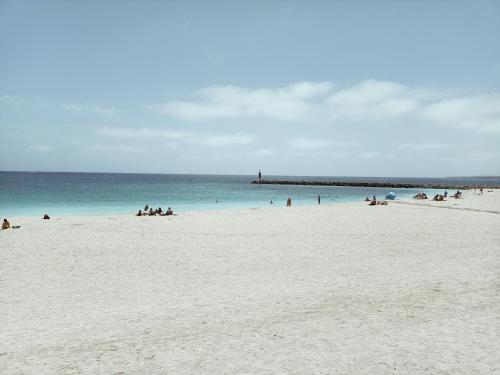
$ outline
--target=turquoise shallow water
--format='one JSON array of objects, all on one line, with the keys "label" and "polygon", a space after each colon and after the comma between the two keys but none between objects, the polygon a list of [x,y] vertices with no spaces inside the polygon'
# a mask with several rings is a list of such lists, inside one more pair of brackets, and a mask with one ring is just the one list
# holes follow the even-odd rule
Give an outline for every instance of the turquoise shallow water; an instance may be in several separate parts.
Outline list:
[{"label": "turquoise shallow water", "polygon": [[[68,215],[122,213],[133,213],[143,208],[146,203],[155,208],[160,206],[164,209],[170,206],[177,212],[232,208],[269,207],[271,199],[275,206],[284,206],[287,198],[291,196],[294,205],[304,205],[317,204],[317,196],[321,195],[321,204],[332,204],[359,201],[368,195],[381,198],[391,190],[386,188],[319,187],[313,186],[255,185],[250,183],[255,177],[251,176],[177,175],[143,174],[71,173],[21,172],[0,172],[0,217],[23,215]],[[439,179],[419,179],[324,177],[311,177],[301,176],[294,179],[385,181],[396,182],[444,182]],[[421,189],[397,189],[393,191],[401,198],[411,197]],[[266,178],[282,178],[285,176],[266,176]]]}]

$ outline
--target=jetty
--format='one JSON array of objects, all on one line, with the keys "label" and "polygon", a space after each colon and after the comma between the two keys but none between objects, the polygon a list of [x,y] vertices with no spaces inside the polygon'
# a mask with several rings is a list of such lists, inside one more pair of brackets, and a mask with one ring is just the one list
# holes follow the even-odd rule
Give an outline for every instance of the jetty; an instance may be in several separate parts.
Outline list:
[{"label": "jetty", "polygon": [[[476,185],[458,184],[449,184],[445,183],[439,184],[421,184],[403,183],[381,182],[359,181],[326,181],[304,180],[270,180],[258,179],[251,182],[253,184],[285,185],[295,185],[318,186],[329,186],[360,187],[383,188],[391,188],[398,189],[402,188],[417,189],[433,189],[466,190],[473,189]],[[484,188],[498,188],[498,186],[488,186],[480,185]]]}]

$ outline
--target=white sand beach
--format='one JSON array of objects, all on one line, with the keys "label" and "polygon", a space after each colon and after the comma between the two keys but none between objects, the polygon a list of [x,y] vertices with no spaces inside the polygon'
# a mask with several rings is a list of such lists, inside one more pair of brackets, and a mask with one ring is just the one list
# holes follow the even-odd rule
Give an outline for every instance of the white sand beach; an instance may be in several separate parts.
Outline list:
[{"label": "white sand beach", "polygon": [[[444,202],[408,202],[370,207],[364,202],[340,205],[216,211],[184,214],[172,217],[102,216],[97,217],[9,218],[12,225],[21,225],[21,229],[0,231],[0,373],[5,374],[417,374],[500,374],[500,214],[482,211],[500,211],[500,189],[480,196],[466,190],[463,199]],[[446,206],[453,209],[440,209],[427,205]]]}]

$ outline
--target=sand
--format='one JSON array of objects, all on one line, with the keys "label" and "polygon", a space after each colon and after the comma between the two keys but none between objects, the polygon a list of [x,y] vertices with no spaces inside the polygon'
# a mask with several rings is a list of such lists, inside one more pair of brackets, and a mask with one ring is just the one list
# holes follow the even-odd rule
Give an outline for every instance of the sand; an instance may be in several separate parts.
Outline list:
[{"label": "sand", "polygon": [[[11,223],[22,228],[0,232],[0,373],[5,374],[335,374],[500,374],[500,214],[467,209],[500,211],[500,190],[480,196],[466,191],[463,200],[430,203],[413,201],[370,207],[363,202],[339,205],[188,213],[173,217],[135,217],[131,216],[65,217],[45,221],[38,218],[11,218]],[[414,204],[450,206],[450,210]]]}]

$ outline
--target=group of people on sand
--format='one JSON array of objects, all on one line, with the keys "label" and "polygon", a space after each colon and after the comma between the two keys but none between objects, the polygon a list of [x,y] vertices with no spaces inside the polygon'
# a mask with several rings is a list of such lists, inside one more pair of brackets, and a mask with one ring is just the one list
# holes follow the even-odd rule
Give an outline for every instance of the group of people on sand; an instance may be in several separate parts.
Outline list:
[{"label": "group of people on sand", "polygon": [[[435,194],[433,198],[431,199],[434,201],[445,201],[448,196],[448,192],[446,191],[445,190],[443,194]],[[419,199],[417,200],[424,199],[428,199],[427,195],[424,193],[419,193],[414,196],[413,195],[413,199]],[[461,199],[462,197],[462,193],[460,190],[456,190],[458,191],[449,197],[451,197],[457,199]]]},{"label": "group of people on sand", "polygon": [[423,200],[424,199],[428,199],[427,195],[424,193],[417,193],[414,197],[413,195],[413,199]]},{"label": "group of people on sand", "polygon": [[135,216],[169,216],[174,215],[173,211],[170,206],[165,212],[164,212],[160,206],[156,209],[150,208],[148,204],[144,207],[144,212],[140,210],[138,212]]},{"label": "group of people on sand", "polygon": [[374,195],[371,200],[368,196],[365,199],[366,202],[370,202],[369,205],[369,206],[382,205],[388,205],[387,201],[377,201],[376,196]]},{"label": "group of people on sand", "polygon": [[[433,201],[445,201],[448,196],[448,192],[446,191],[445,190],[444,194],[437,194],[433,197]],[[460,199],[462,198],[462,192],[459,190],[457,190],[457,192],[450,196],[451,198]]]}]

